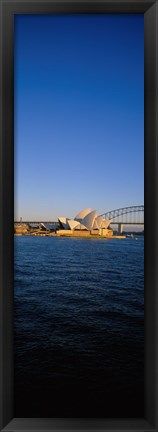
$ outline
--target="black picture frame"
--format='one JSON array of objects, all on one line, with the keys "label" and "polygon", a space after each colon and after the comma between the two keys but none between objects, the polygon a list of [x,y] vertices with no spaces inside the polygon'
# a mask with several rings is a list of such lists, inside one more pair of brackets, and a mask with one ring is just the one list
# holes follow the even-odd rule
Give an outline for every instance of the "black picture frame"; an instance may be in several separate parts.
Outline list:
[{"label": "black picture frame", "polygon": [[[63,431],[68,430],[81,431],[90,430],[97,431],[158,431],[158,341],[157,337],[158,331],[158,274],[157,270],[158,248],[157,223],[158,217],[158,134],[158,1],[147,0],[103,0],[99,1],[69,0],[60,1],[48,0],[1,0],[0,5],[0,102],[1,106],[0,115],[0,131],[1,135],[0,156],[0,197],[1,201],[0,212],[0,307],[0,430],[4,432],[23,431]],[[45,419],[22,419],[14,418],[13,382],[14,370],[13,360],[14,356],[13,335],[13,273],[14,251],[13,241],[14,207],[14,79],[13,72],[14,50],[14,14],[22,14],[65,13],[144,13],[145,59],[144,69],[145,73],[145,104],[144,108],[145,122],[144,132],[145,138],[145,177],[144,181],[145,189],[145,378],[145,415],[143,419],[127,419],[125,414],[123,419]]]}]

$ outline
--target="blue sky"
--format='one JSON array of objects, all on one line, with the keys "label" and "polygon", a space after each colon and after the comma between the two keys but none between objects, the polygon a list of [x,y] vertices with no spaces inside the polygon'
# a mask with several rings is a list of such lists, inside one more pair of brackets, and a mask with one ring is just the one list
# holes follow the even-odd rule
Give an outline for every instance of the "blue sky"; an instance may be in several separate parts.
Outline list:
[{"label": "blue sky", "polygon": [[89,207],[96,209],[99,214],[116,208],[144,203],[144,22],[143,15],[16,15],[15,20],[15,133],[15,219],[32,220],[56,220],[58,216],[74,217],[82,209]]}]

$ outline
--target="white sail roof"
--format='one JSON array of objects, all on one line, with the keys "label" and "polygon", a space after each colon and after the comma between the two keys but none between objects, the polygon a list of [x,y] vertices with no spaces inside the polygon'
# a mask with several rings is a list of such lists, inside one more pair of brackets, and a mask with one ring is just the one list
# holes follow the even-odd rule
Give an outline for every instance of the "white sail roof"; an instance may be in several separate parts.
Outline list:
[{"label": "white sail roof", "polygon": [[72,230],[76,228],[76,227],[80,225],[80,223],[78,221],[74,220],[68,220],[69,228]]},{"label": "white sail roof", "polygon": [[103,221],[103,216],[97,216],[95,220],[97,223],[99,229],[100,229]]},{"label": "white sail roof", "polygon": [[94,227],[93,226],[96,215],[96,211],[93,211],[86,215],[85,217],[82,221],[83,225],[85,225],[89,231],[90,230]]},{"label": "white sail roof", "polygon": [[59,217],[58,219],[59,221],[62,225],[64,229],[70,229],[68,222],[68,219],[64,217]]},{"label": "white sail roof", "polygon": [[88,209],[83,210],[77,214],[75,218],[73,219],[78,220],[76,219],[82,220],[85,216],[91,212],[91,208],[86,208]]},{"label": "white sail roof", "polygon": [[111,220],[107,220],[103,219],[101,226],[101,228],[108,228],[108,227],[110,224]]},{"label": "white sail roof", "polygon": [[97,218],[95,218],[93,226],[93,229],[98,229],[99,227],[98,228]]},{"label": "white sail roof", "polygon": [[80,223],[76,226],[75,230],[87,230],[87,227],[81,223]]}]

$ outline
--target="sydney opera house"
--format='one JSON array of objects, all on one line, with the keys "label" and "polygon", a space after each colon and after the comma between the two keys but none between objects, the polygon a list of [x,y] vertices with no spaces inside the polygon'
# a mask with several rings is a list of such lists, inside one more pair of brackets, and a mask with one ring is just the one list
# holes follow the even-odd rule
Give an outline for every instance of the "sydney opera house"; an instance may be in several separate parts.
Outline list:
[{"label": "sydney opera house", "polygon": [[109,220],[104,220],[106,219],[102,216],[97,216],[97,212],[95,210],[93,211],[92,212],[90,208],[86,208],[88,209],[83,210],[76,215],[74,219],[70,219],[65,217],[59,217],[58,220],[60,228],[60,232],[62,229],[66,234],[66,231],[74,231],[83,232],[87,231],[91,234],[106,235],[112,235],[112,231],[109,227],[111,221]]}]

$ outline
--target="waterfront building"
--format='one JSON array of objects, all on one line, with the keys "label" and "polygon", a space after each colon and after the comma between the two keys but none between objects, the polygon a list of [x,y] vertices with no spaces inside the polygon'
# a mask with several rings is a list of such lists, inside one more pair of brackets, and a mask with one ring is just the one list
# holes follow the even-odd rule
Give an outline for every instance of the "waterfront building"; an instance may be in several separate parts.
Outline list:
[{"label": "waterfront building", "polygon": [[81,211],[76,215],[74,219],[70,219],[66,217],[59,217],[58,219],[60,228],[59,231],[63,230],[66,235],[66,231],[73,231],[71,232],[77,231],[78,233],[87,231],[87,235],[89,233],[94,235],[96,234],[106,236],[110,235],[110,237],[113,233],[113,232],[111,228],[109,228],[111,220],[107,220],[102,216],[97,216],[97,214],[96,210],[91,211],[91,207]]}]

